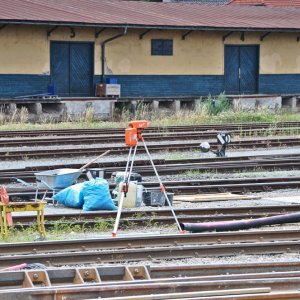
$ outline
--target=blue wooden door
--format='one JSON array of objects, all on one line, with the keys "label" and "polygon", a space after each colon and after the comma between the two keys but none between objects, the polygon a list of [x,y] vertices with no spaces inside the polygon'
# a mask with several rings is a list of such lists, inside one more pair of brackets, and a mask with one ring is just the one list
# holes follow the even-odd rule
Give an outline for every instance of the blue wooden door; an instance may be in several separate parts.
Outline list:
[{"label": "blue wooden door", "polygon": [[225,46],[225,93],[228,94],[239,94],[240,89],[239,84],[239,47],[237,46]]},{"label": "blue wooden door", "polygon": [[69,59],[69,45],[66,43],[56,43],[52,42],[51,45],[50,55],[51,55],[50,59],[51,63],[51,81],[53,85],[54,83],[55,89],[55,94],[62,96],[69,96]]},{"label": "blue wooden door", "polygon": [[94,48],[92,43],[75,43],[53,42],[51,44],[51,81],[54,85],[55,93],[61,96],[71,96],[78,97],[91,96],[93,93],[93,63],[94,65],[93,48]]},{"label": "blue wooden door", "polygon": [[259,51],[258,50],[258,46],[241,46],[240,49],[240,93],[243,94],[254,94],[258,93],[258,72],[259,74],[258,65],[258,55]]},{"label": "blue wooden door", "polygon": [[259,49],[257,45],[252,45],[250,46],[225,46],[225,90],[226,94],[254,94],[258,93],[258,82],[259,64],[258,66]]}]

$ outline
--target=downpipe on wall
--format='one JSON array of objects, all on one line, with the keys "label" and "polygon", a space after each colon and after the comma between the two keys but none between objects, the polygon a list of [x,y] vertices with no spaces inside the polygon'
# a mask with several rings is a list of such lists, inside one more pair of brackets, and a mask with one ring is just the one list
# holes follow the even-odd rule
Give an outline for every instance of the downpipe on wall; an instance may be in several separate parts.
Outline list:
[{"label": "downpipe on wall", "polygon": [[125,35],[127,34],[127,25],[124,29],[123,33],[121,33],[105,40],[101,42],[101,82],[104,83],[105,83],[105,69],[106,51],[106,44]]}]

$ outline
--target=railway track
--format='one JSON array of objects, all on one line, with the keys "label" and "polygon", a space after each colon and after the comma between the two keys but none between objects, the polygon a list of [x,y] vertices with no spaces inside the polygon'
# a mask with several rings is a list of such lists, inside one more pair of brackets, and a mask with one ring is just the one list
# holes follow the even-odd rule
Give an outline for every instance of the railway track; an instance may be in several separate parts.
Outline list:
[{"label": "railway track", "polygon": [[[124,133],[120,134],[109,134],[88,135],[55,136],[45,137],[40,137],[28,138],[28,137],[8,139],[0,139],[0,147],[23,147],[45,146],[62,145],[78,145],[118,143],[124,143]],[[215,140],[218,131],[189,131],[187,132],[171,132],[145,133],[144,136],[149,142],[166,141],[200,140],[198,139],[207,140]],[[280,128],[268,129],[266,133],[266,129],[244,130],[237,130],[231,131],[232,137],[245,137],[264,136],[277,135],[290,135],[292,131],[298,132],[300,128],[296,128]]]},{"label": "railway track", "polygon": [[[176,175],[176,170],[181,173],[183,168],[184,170],[215,171],[219,171],[217,172],[234,170],[242,168],[246,170],[248,165],[250,170],[254,167],[262,169],[263,163],[266,170],[268,165],[272,170],[285,166],[281,164],[287,163],[287,169],[297,168],[298,170],[297,162],[300,158],[300,154],[281,154],[279,155],[267,155],[245,156],[226,157],[218,158],[195,158],[175,160],[167,159],[155,159],[154,162],[157,168],[165,168],[169,173],[171,168]],[[17,169],[0,170],[0,183],[8,183],[11,177],[16,177],[31,182],[35,181],[34,173],[37,172],[53,169],[66,168],[72,168],[77,169],[81,167],[81,164],[75,164],[53,164],[46,166],[36,166]],[[104,169],[106,178],[109,178],[114,171],[124,170],[127,161],[115,161],[111,161],[99,163],[94,163],[89,167],[94,168],[100,168]],[[134,164],[134,169],[144,175],[152,175],[153,173],[148,160],[136,160]],[[293,165],[288,164],[293,161]]]},{"label": "railway track", "polygon": [[[147,128],[147,132],[159,133],[160,132],[171,132],[194,131],[227,130],[244,130],[265,129],[299,127],[300,122],[296,122],[261,123],[254,123],[224,124],[198,125],[177,126],[155,127],[151,127]],[[124,134],[124,128],[105,128],[103,129],[70,129],[48,130],[26,130],[16,131],[0,131],[0,138],[19,137],[28,137],[47,136],[54,135],[58,136],[63,135],[61,136],[84,134]]]},{"label": "railway track", "polygon": [[[95,148],[93,147],[73,149],[75,148],[61,149],[50,149],[28,150],[0,151],[0,160],[19,160],[38,159],[45,158],[66,157],[75,156],[73,157],[84,156],[92,156],[99,155],[99,152],[103,151],[112,150],[109,154],[114,156],[128,153],[128,149],[123,145],[112,145]],[[255,140],[251,139],[249,140],[245,139],[234,142],[230,144],[230,149],[250,149],[276,147],[285,147],[300,146],[300,137],[279,137],[277,138],[260,139]],[[157,152],[166,151],[170,152],[175,151],[184,151],[199,150],[199,145],[200,141],[182,144],[183,143],[162,144],[151,144],[147,146],[151,152]],[[138,153],[145,153],[145,149],[141,148],[138,148]],[[217,142],[210,142],[211,146],[213,147],[217,146]]]},{"label": "railway track", "polygon": [[[180,299],[187,299],[186,296],[199,297],[199,299],[226,299],[230,296],[236,299],[298,299],[290,297],[297,295],[297,291],[293,289],[299,278],[299,264],[295,262],[284,262],[280,263],[244,264],[216,265],[176,266],[156,267],[140,265],[126,266],[102,266],[75,268],[53,269],[12,272],[0,272],[0,295],[15,297],[17,293],[21,293],[25,300],[27,296],[34,300],[39,294],[49,297],[56,289],[57,300],[61,297],[70,297],[70,290],[76,288],[72,295],[72,299],[81,299],[83,292],[86,299],[94,298],[97,291],[97,297],[115,299],[123,299],[114,297],[124,297],[123,290],[128,297],[131,289],[131,299],[137,299],[140,290],[138,286],[142,286],[147,294],[150,290],[153,298],[156,293],[156,299],[171,299],[175,290],[181,295]],[[217,281],[219,284],[221,280],[226,282],[227,286],[223,284],[212,291],[212,282]],[[250,283],[247,287],[237,287],[237,282],[245,284],[246,280],[255,282],[258,286]],[[285,286],[285,297],[277,298],[277,296],[284,293],[278,289]],[[108,294],[110,285],[114,287],[116,292]],[[275,285],[280,277],[281,283],[276,288]],[[183,291],[184,286],[189,287],[189,291]],[[199,291],[196,287],[195,283],[199,284]],[[174,283],[178,285],[176,289]],[[201,298],[206,296],[209,298]]]},{"label": "railway track", "polygon": [[[24,300],[29,299],[55,299],[59,300],[66,299],[108,299],[112,300],[161,299],[208,299],[212,300],[221,299],[245,299],[250,300],[273,299],[289,299],[298,300],[300,293],[296,288],[300,281],[298,275],[295,271],[294,273],[282,273],[278,274],[274,273],[265,274],[262,279],[259,275],[229,276],[211,277],[187,279],[179,278],[175,279],[147,280],[132,280],[131,282],[95,283],[88,284],[88,279],[84,286],[79,283],[80,278],[83,283],[86,276],[76,278],[77,285],[60,286],[56,284],[52,286],[42,287],[30,287],[20,290],[4,290],[0,291],[0,295],[6,299],[17,299],[16,296],[21,293]],[[39,280],[32,280],[33,283],[45,283],[38,278]],[[38,276],[38,272],[32,272],[32,275]],[[45,284],[49,283],[48,279]],[[79,270],[77,274],[81,274]]]},{"label": "railway track", "polygon": [[[224,179],[195,180],[175,181],[164,181],[164,184],[167,190],[177,195],[197,194],[206,193],[222,193],[227,192],[242,193],[257,192],[277,190],[291,188],[300,188],[300,177],[292,176],[287,176],[285,177],[276,177],[246,178]],[[9,188],[8,190],[10,197],[23,199],[34,198],[36,194],[36,190],[27,188],[28,189]],[[142,182],[143,186],[147,189],[159,189],[159,184],[156,182]],[[46,190],[39,190],[38,197],[44,196]],[[115,188],[115,184],[110,184],[110,188],[111,190]],[[47,194],[48,197],[52,197],[52,193],[50,190]]]},{"label": "railway track", "polygon": [[[300,210],[300,205],[269,205],[267,206],[250,206],[219,208],[182,208],[184,209],[175,208],[175,211],[180,221],[188,220],[197,222],[220,221],[238,219],[248,219],[260,217],[271,216],[288,213],[299,212]],[[87,212],[81,211],[74,213],[59,213],[59,209],[55,214],[50,214],[46,212],[45,218],[46,222],[46,226],[50,226],[55,222],[66,223],[92,225],[96,224],[99,220],[108,221],[116,219],[116,212],[112,211],[105,211]],[[174,220],[169,208],[153,208],[149,209],[143,210],[138,209],[124,210],[122,213],[122,217],[121,221],[126,225],[130,224],[141,225],[152,223],[173,224]],[[16,228],[19,224],[25,227],[26,225],[36,221],[36,215],[19,215],[13,217]]]},{"label": "railway track", "polygon": [[199,257],[225,257],[241,254],[245,255],[264,254],[272,255],[286,253],[299,253],[300,245],[299,230],[276,230],[266,231],[260,230],[258,231],[248,231],[213,233],[189,234],[166,234],[124,236],[121,235],[116,238],[107,238],[76,240],[58,241],[47,241],[30,243],[0,244],[1,253],[0,258],[0,263],[3,268],[24,263],[41,263],[54,266],[102,263],[111,263],[134,262],[159,259],[177,259]]},{"label": "railway track", "polygon": [[[154,294],[161,294],[158,299],[170,299],[179,297],[183,299],[241,299],[249,300],[276,299],[300,299],[300,266],[298,262],[290,263],[255,264],[193,267],[166,267],[154,269],[142,266],[115,266],[105,270],[101,267],[90,267],[91,264],[155,261],[159,259],[174,259],[200,257],[263,254],[300,253],[300,234],[298,230],[284,230],[278,229],[215,233],[158,235],[130,236],[119,236],[115,239],[107,238],[61,241],[47,241],[30,243],[0,244],[0,268],[22,263],[43,263],[47,265],[64,266],[58,270],[48,270],[20,272],[0,272],[0,298],[10,300],[22,295],[22,299],[91,299],[95,298],[126,299],[140,299],[140,295],[148,295],[152,300]],[[235,158],[203,160],[187,160],[181,166],[179,161],[171,161],[157,160],[160,174],[176,174],[191,170],[207,171],[213,170],[224,171],[247,170],[299,169],[300,155],[278,157]],[[236,192],[257,191],[300,186],[300,177],[289,177],[285,178],[258,178],[203,180],[191,180],[184,182],[166,182],[167,189],[177,194],[191,194],[205,192],[218,192],[231,191]],[[253,218],[299,211],[300,205],[281,206],[190,209],[175,210],[181,222],[198,222]],[[169,208],[145,211],[135,210],[122,212],[122,225],[136,224],[134,225],[174,224]],[[92,212],[90,213],[48,215],[46,226],[52,226],[55,221],[94,226],[99,218],[108,221],[115,218],[116,212]],[[94,155],[106,148],[95,151],[91,149],[65,151],[62,155],[54,151],[49,153],[16,151],[11,155],[0,151],[0,159],[25,159],[62,156]],[[64,144],[79,143],[78,130],[45,132],[45,136],[36,141],[36,145],[58,144],[60,139]],[[300,139],[273,138],[270,142],[247,140],[232,145],[232,147],[258,148],[264,147],[300,145]],[[24,168],[20,177],[20,170],[0,171],[0,182],[7,183],[10,177],[18,177],[30,182],[35,180],[34,171],[50,167]],[[124,162],[94,164],[92,167],[105,167],[107,178],[114,172],[124,168]],[[156,135],[169,135],[171,141],[185,135],[187,127],[168,128],[176,136],[157,128]],[[114,137],[110,141],[101,137],[85,136],[83,141],[87,143],[121,142],[123,135]],[[139,161],[135,170],[145,176],[154,174],[145,162]],[[184,145],[168,145],[170,151],[175,150],[198,149],[199,143]],[[31,223],[35,217],[22,215],[13,219],[23,227]],[[31,141],[22,141],[18,144],[7,139],[13,134],[8,132],[1,136],[11,146],[30,145]],[[18,196],[23,195],[32,196],[33,191],[20,190],[10,190],[11,195]],[[190,137],[195,138],[200,136],[199,130],[213,130],[209,126],[191,129],[195,131]],[[97,131],[81,131],[82,135],[107,134],[107,130]],[[126,148],[116,146],[112,154],[128,153]],[[16,136],[36,137],[37,132],[19,133],[15,132]],[[150,145],[150,152],[161,151],[160,145]],[[153,182],[144,182],[146,188],[154,188],[158,184]],[[77,269],[64,267],[68,265],[89,265]],[[236,130],[236,136],[241,128],[235,125],[225,130]],[[261,124],[256,128],[261,135],[266,124]],[[300,122],[292,122],[283,126],[299,126]],[[123,128],[108,133],[123,134]],[[56,135],[61,137],[54,141],[48,135]],[[255,128],[249,125],[247,135]],[[208,138],[210,133],[205,133],[200,138]],[[148,140],[155,139],[150,131]],[[271,129],[280,134],[280,129]],[[5,144],[0,140],[0,147]],[[222,130],[221,126],[213,128]]]},{"label": "railway track", "polygon": [[[152,258],[151,251],[143,254],[138,251],[135,257],[130,258],[125,252],[147,248],[147,250],[157,247],[170,247],[170,260],[173,256],[171,249],[174,245],[174,251],[180,252],[180,249],[191,257],[208,256],[224,256],[237,254],[245,248],[240,244],[244,243],[249,247],[253,243],[256,253],[282,253],[283,248],[285,252],[289,246],[286,246],[285,242],[292,247],[287,252],[293,251],[298,252],[300,249],[294,248],[292,242],[298,245],[300,242],[300,233],[298,229],[292,229],[290,230],[264,230],[229,232],[181,234],[169,234],[151,235],[145,234],[142,236],[137,235],[126,237],[121,235],[117,238],[100,238],[58,241],[52,241],[0,244],[1,253],[0,258],[1,266],[9,263],[4,259],[24,259],[24,261],[31,263],[37,262],[41,258],[47,265],[47,259],[54,265],[64,263],[64,259],[60,257],[72,252],[87,252],[91,257],[90,261],[85,257],[85,253],[83,253],[83,261],[78,260],[77,263],[92,263],[95,258],[108,262],[127,260],[139,261],[141,259]],[[106,255],[100,256],[104,250],[122,250],[122,256],[116,258],[117,254]],[[214,253],[207,253],[205,245],[209,246],[213,245]],[[67,257],[68,262],[74,264],[77,258]],[[272,242],[276,242],[276,249],[271,249],[268,245]],[[227,245],[235,243],[236,250],[232,251],[233,248]],[[197,253],[189,246],[198,248],[200,252]],[[226,250],[222,253],[221,247],[225,247],[229,247],[228,251]],[[157,255],[166,255],[163,250]],[[175,259],[181,253],[176,253],[174,257]],[[51,254],[55,255],[51,259]],[[82,255],[78,254],[79,258]],[[33,257],[35,254],[37,258]],[[96,251],[97,253],[91,254]]]},{"label": "railway track", "polygon": [[[250,161],[254,162],[261,161],[272,162],[272,160],[276,161],[289,160],[296,160],[300,158],[300,154],[292,153],[294,154],[280,154],[272,155],[268,154],[262,155],[249,155],[226,157],[195,158],[175,159],[153,159],[155,165],[168,165],[193,164],[197,164],[201,163],[205,165],[214,163],[214,164],[218,165],[226,163],[242,163]],[[2,174],[14,172],[20,172],[18,173],[33,171],[40,171],[52,169],[63,168],[79,168],[82,164],[75,163],[71,164],[52,164],[48,166],[35,166],[18,169],[14,169],[0,170],[0,175]],[[105,169],[112,168],[125,168],[127,162],[123,160],[110,160],[112,161],[94,163],[89,167],[94,168],[101,168]],[[134,161],[134,167],[142,166],[140,167],[150,166],[149,160],[143,160],[139,159]]]}]

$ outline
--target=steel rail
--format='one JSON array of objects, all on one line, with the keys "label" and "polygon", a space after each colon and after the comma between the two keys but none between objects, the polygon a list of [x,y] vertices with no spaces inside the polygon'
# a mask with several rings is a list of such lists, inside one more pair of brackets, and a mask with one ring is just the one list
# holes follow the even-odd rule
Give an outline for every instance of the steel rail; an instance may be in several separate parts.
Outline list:
[{"label": "steel rail", "polygon": [[[29,139],[29,137],[8,139],[0,139],[0,147],[7,147],[36,146],[69,145],[95,144],[99,143],[103,144],[112,143],[124,143],[124,132],[123,134],[111,135],[106,134],[102,135],[77,135],[79,136],[72,135],[72,137],[65,136],[43,137]],[[145,133],[144,135],[147,141],[165,141],[192,140],[207,139],[205,140],[215,139],[218,131],[200,132],[192,131],[194,132],[176,132],[175,134],[172,132],[150,134],[152,133]],[[241,136],[242,137],[266,136],[266,129],[256,130],[230,131],[232,135],[237,137]],[[268,129],[269,137],[272,132],[272,136],[289,135],[290,130],[300,130],[297,128],[283,128],[281,129]]]},{"label": "steel rail", "polygon": [[[219,179],[205,180],[175,181],[165,181],[164,183],[167,190],[177,195],[181,195],[220,192],[228,192],[243,193],[267,191],[290,188],[296,188],[300,187],[300,177],[292,176],[293,177],[287,176],[288,177],[254,178]],[[33,199],[36,195],[36,189],[13,189],[8,189],[9,196],[13,199]],[[148,190],[155,189],[159,189],[159,184],[156,182],[145,182],[141,184]],[[45,192],[48,197],[52,197],[52,193],[41,189],[37,194],[38,198],[44,197]],[[110,190],[115,189],[115,184],[110,184]],[[0,183],[2,179],[6,179],[0,177]],[[161,174],[165,174],[165,172],[160,172]]]},{"label": "steel rail", "polygon": [[[178,216],[179,223],[191,223],[204,222],[241,220],[257,218],[262,218],[268,216],[277,216],[280,214],[234,214],[222,215],[182,216]],[[174,218],[165,216],[163,217],[157,216],[154,214],[150,217],[144,217],[122,218],[120,221],[120,228],[126,228],[147,226],[155,224],[155,226],[159,225],[163,226],[170,225],[174,224]],[[66,215],[62,216],[61,219],[57,219],[57,216],[55,217],[56,221],[52,221],[52,216],[47,215],[45,218],[45,227],[51,229],[56,226],[58,221],[60,225],[73,226],[77,225],[81,226],[85,228],[92,228],[99,223],[100,219],[90,219],[86,218],[74,219],[70,219],[66,218]],[[15,223],[14,228],[18,229],[22,229],[30,227],[35,223],[36,215],[31,217],[26,217],[31,221],[27,222],[21,221],[19,217],[14,217],[14,221]],[[109,219],[105,222],[113,223],[114,219]]]},{"label": "steel rail", "polygon": [[[261,123],[251,123],[223,124],[197,125],[176,126],[156,127],[149,127],[146,132],[174,132],[187,131],[224,130],[237,130],[258,129],[281,128],[296,127],[300,127],[300,122],[294,121],[295,122]],[[0,131],[0,137],[20,137],[25,136],[27,137],[55,135],[78,135],[78,133],[85,134],[106,134],[104,133],[112,134],[116,134],[125,132],[123,128],[102,128],[97,129],[68,129],[46,130],[30,130],[8,131]]]},{"label": "steel rail", "polygon": [[276,242],[261,242],[253,243],[231,244],[205,245],[173,246],[144,248],[122,249],[113,249],[97,251],[87,251],[83,250],[74,252],[59,252],[28,255],[0,256],[1,266],[6,267],[23,263],[39,263],[57,265],[71,265],[97,263],[112,263],[132,261],[132,262],[157,259],[177,259],[197,257],[208,257],[217,256],[221,257],[234,256],[238,254],[248,255],[259,254],[266,254],[270,255],[291,252],[299,253],[300,241],[292,241]]},{"label": "steel rail", "polygon": [[[164,279],[182,277],[202,277],[226,275],[266,274],[272,272],[278,274],[296,272],[300,272],[300,261],[283,261],[281,262],[240,263],[220,264],[207,264],[189,265],[185,264],[177,265],[145,265],[141,264],[133,265],[111,265],[107,266],[99,265],[88,267],[76,267],[56,268],[50,267],[44,270],[48,274],[51,281],[59,278],[60,280],[65,279],[64,282],[74,283],[72,279],[76,276],[76,271],[96,270],[100,277],[103,283],[110,281],[110,283],[122,282],[126,281],[126,273],[129,271],[133,276],[135,280],[148,277],[148,279]],[[12,279],[21,283],[23,283],[25,270],[11,272],[0,270],[0,287]],[[141,276],[144,270],[146,270],[149,276],[144,273],[144,276]],[[40,270],[37,266],[35,270]]]},{"label": "steel rail", "polygon": [[[188,265],[156,267],[139,265],[129,266],[101,266],[74,268],[52,269],[40,270],[9,272],[0,272],[0,289],[3,295],[7,289],[14,289],[14,292],[20,292],[28,290],[28,283],[25,278],[31,278],[33,286],[37,280],[45,281],[45,287],[35,287],[30,290],[35,291],[55,286],[60,288],[66,288],[73,286],[84,288],[88,286],[91,287],[115,285],[140,284],[158,283],[179,282],[210,281],[221,280],[260,279],[271,280],[275,278],[288,279],[299,276],[299,263],[295,262],[283,262],[281,263],[267,263],[257,264],[253,263],[245,264],[207,265],[186,266]],[[256,289],[253,293],[264,292]],[[78,276],[82,278],[81,282],[78,280]],[[229,294],[228,290],[223,295]],[[43,278],[49,278],[48,282]]]},{"label": "steel rail", "polygon": [[[81,155],[95,155],[99,154],[99,151],[104,151],[111,150],[110,155],[119,155],[128,153],[128,149],[122,145],[118,146],[106,146],[95,149],[95,148],[62,149],[32,150],[0,151],[0,159],[5,160],[18,160],[39,158],[60,157],[72,156],[77,157]],[[254,149],[259,148],[300,146],[300,138],[286,138],[276,138],[260,140],[244,140],[236,141],[230,145],[231,149]],[[151,152],[169,151],[184,151],[199,150],[199,142],[191,142],[193,143],[179,144],[152,144],[147,146]],[[138,153],[143,153],[145,152],[143,148],[138,148]],[[212,141],[211,146],[215,146],[218,144],[213,142]]]},{"label": "steel rail", "polygon": [[[165,297],[160,299],[173,299],[174,294],[183,296],[178,299],[234,299],[246,299],[250,300],[273,299],[299,299],[300,292],[298,292],[298,288],[300,281],[300,277],[262,278],[248,279],[246,275],[246,279],[212,280],[202,281],[201,278],[197,280],[191,281],[183,279],[178,279],[173,282],[126,282],[126,284],[105,284],[101,283],[84,286],[69,286],[65,287],[55,286],[46,288],[42,287],[31,288],[19,290],[5,290],[0,293],[6,299],[16,299],[17,295],[22,295],[22,299],[55,299],[59,300],[66,299],[93,299],[106,298],[119,300],[123,297],[130,297],[122,299],[138,299],[144,295],[152,295],[150,299],[156,299],[155,295],[158,294]],[[191,298],[187,296],[193,292],[199,292],[198,298],[194,296]],[[121,298],[113,298],[119,296]],[[221,295],[228,295],[226,297]]]},{"label": "steel rail", "polygon": [[[261,284],[263,278],[266,282],[275,279],[280,278],[283,282],[288,281],[293,278],[299,278],[299,272],[295,271],[296,272],[274,272],[258,274],[250,274],[228,275],[219,275],[219,277],[213,276],[206,276],[186,278],[165,278],[157,280],[155,279],[132,279],[132,281],[125,281],[118,282],[114,281],[110,282],[94,282],[82,284],[76,284],[77,288],[79,286],[83,288],[88,287],[111,286],[116,284],[125,286],[134,284],[136,285],[165,284],[171,284],[175,282],[179,284],[191,282],[191,284],[198,282],[210,282],[222,280],[234,282],[232,281],[259,280]],[[234,295],[235,293],[240,294],[248,294],[267,293],[271,292],[271,289],[257,288],[252,290],[248,288],[244,288],[244,291],[240,289],[234,290],[228,290],[228,286],[227,288],[218,292],[208,292],[208,294],[215,295]],[[70,287],[70,285],[64,284],[59,284],[60,289],[64,288],[65,289]],[[44,275],[37,271],[34,272],[35,276]],[[31,290],[42,290],[37,288]],[[48,288],[53,286],[50,285],[46,287]],[[168,295],[166,293],[166,298]],[[80,270],[76,269],[80,272]],[[51,273],[51,271],[47,273]],[[51,274],[49,277],[51,278]]]},{"label": "steel rail", "polygon": [[[175,278],[178,277],[207,276],[217,275],[234,274],[262,273],[267,272],[283,272],[300,271],[300,262],[295,260],[295,261],[261,262],[257,263],[253,262],[241,263],[209,264],[189,265],[152,265],[147,267],[152,278],[165,278],[171,276]],[[122,270],[118,270],[119,272]]]},{"label": "steel rail", "polygon": [[[300,154],[289,154],[285,155],[268,155],[246,156],[228,157],[216,158],[218,157],[210,158],[195,158],[175,160],[165,159],[158,159],[154,160],[155,165],[158,167],[167,165],[171,166],[180,167],[181,164],[184,167],[189,164],[193,166],[195,165],[199,166],[203,165],[203,167],[212,166],[222,166],[225,164],[240,164],[251,163],[256,164],[264,162],[270,164],[281,162],[287,162],[291,161],[295,162],[300,159]],[[19,177],[20,175],[28,177],[27,180],[31,177],[35,179],[33,175],[34,172],[60,168],[80,168],[82,165],[74,163],[76,164],[64,164],[44,166],[37,166],[29,167],[18,169],[14,169],[0,170],[0,177]],[[114,169],[119,170],[116,168],[125,168],[126,161],[107,161],[109,162],[94,163],[89,167],[94,168],[102,168],[108,171],[109,169],[112,173]],[[149,160],[136,160],[134,166],[136,168],[143,166],[142,170],[149,165]]]},{"label": "steel rail", "polygon": [[[227,218],[227,219],[242,218],[249,218],[259,216],[274,215],[297,212],[300,211],[300,205],[295,204],[293,205],[278,205],[256,206],[225,207],[219,208],[174,208],[177,216],[180,218],[189,218],[187,217],[209,220]],[[73,221],[88,221],[100,219],[107,220],[116,218],[116,212],[112,211],[100,211],[88,212],[80,211],[77,213],[68,213],[67,215],[64,213],[46,214],[45,217],[47,221],[63,221],[62,219]],[[122,219],[127,220],[136,219],[140,218],[146,220],[157,218],[171,217],[171,211],[167,208],[150,208],[152,209],[141,210],[137,209],[125,210],[122,213]],[[23,223],[35,222],[36,216],[34,215],[21,215],[13,217],[16,224],[18,222]]]},{"label": "steel rail", "polygon": [[[282,161],[284,162],[269,161],[261,162],[257,161],[257,163],[253,162],[240,162],[224,164],[205,164],[201,163],[189,164],[163,165],[156,165],[160,175],[169,175],[184,174],[190,171],[197,171],[205,173],[215,172],[218,171],[218,173],[224,172],[245,171],[266,170],[264,171],[272,170],[270,171],[283,170],[299,170],[300,164],[300,159],[296,159],[293,161]],[[0,182],[5,183],[11,182],[11,177],[16,177],[24,180],[28,182],[34,182],[37,180],[34,174],[38,171],[12,172],[8,172],[0,172]],[[140,167],[138,166],[134,166],[134,171],[144,176],[153,176],[153,170],[147,166]],[[123,171],[123,168],[117,167],[109,167],[103,169],[105,173],[104,178],[109,179],[115,171],[116,172]],[[86,178],[84,174],[80,178]]]},{"label": "steel rail", "polygon": [[[9,259],[11,255],[24,255],[50,253],[56,253],[58,252],[62,254],[71,252],[82,251],[93,251],[111,249],[135,249],[159,247],[171,247],[172,245],[178,247],[185,247],[189,245],[200,245],[223,244],[237,243],[237,249],[240,243],[249,243],[272,242],[295,241],[300,242],[300,232],[296,229],[290,229],[288,230],[263,230],[215,233],[181,234],[173,234],[151,235],[146,234],[143,236],[138,235],[126,237],[126,236],[113,239],[109,238],[99,238],[74,240],[58,241],[28,242],[22,243],[6,243],[0,244],[0,261],[3,262],[3,257]],[[27,256],[24,256],[25,260]]]},{"label": "steel rail", "polygon": [[5,253],[0,256],[0,262],[1,266],[6,267],[23,263],[39,263],[55,265],[67,265],[110,262],[139,261],[157,259],[174,259],[194,257],[229,256],[240,254],[250,255],[257,254],[280,254],[288,252],[294,252],[299,253],[300,240],[298,230],[285,230],[281,231],[257,231],[212,233],[192,234],[157,235],[153,236],[149,235],[129,237],[107,238],[60,241],[49,241],[29,243],[0,244],[1,253]]},{"label": "steel rail", "polygon": [[[300,160],[299,158],[293,158],[295,159],[277,160],[270,161],[272,160],[241,161],[210,163],[206,164],[204,163],[171,164],[157,165],[157,168],[160,174],[163,175],[179,174],[184,173],[188,171],[202,171],[206,173],[216,171],[214,170],[230,172],[238,170],[254,170],[258,169],[269,170],[292,170],[294,169],[299,170]],[[153,176],[153,170],[148,166],[135,166],[134,171],[144,176]],[[109,168],[104,168],[105,172],[105,177],[109,179],[114,172],[120,171],[120,167],[107,167]]]}]

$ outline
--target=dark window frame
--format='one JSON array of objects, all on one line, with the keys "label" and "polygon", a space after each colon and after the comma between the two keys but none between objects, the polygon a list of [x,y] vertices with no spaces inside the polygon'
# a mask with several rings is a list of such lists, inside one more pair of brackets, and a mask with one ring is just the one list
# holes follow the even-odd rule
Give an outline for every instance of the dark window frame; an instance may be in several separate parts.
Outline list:
[{"label": "dark window frame", "polygon": [[152,39],[151,42],[151,56],[173,56],[173,39]]}]

